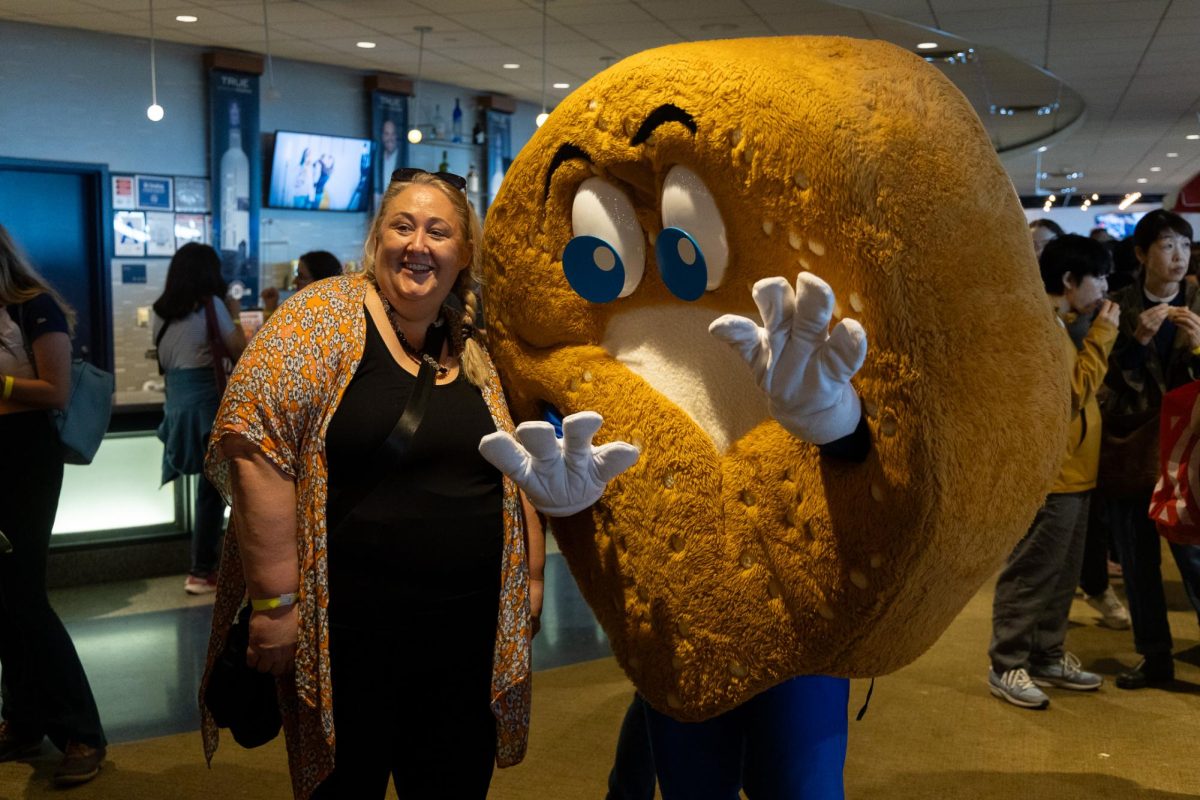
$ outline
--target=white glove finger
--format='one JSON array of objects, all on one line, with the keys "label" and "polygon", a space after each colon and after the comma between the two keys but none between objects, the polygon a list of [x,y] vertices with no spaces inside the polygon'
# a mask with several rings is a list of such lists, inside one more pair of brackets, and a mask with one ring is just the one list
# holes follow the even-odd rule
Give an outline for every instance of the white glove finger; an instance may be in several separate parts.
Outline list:
[{"label": "white glove finger", "polygon": [[773,340],[780,334],[785,334],[790,328],[795,305],[795,295],[787,280],[777,276],[756,281],[752,289],[752,296],[761,316],[768,338]]},{"label": "white glove finger", "polygon": [[563,431],[563,445],[564,453],[567,458],[578,458],[582,456],[586,456],[590,453],[593,438],[603,423],[602,415],[594,411],[583,411],[571,414],[564,418],[562,423]]},{"label": "white glove finger", "polygon": [[480,454],[503,474],[515,479],[526,472],[529,459],[529,455],[521,445],[508,433],[498,431],[485,436],[480,440],[479,449]]},{"label": "white glove finger", "polygon": [[795,302],[795,312],[791,320],[792,328],[805,339],[819,343],[824,340],[834,310],[834,296],[831,287],[822,279],[811,273],[799,273],[796,281]]},{"label": "white glove finger", "polygon": [[867,340],[865,331],[859,322],[851,319],[846,319],[839,323],[833,330],[825,344],[818,349],[816,362],[817,368],[825,380],[841,384],[847,383],[863,364],[867,350]]},{"label": "white glove finger", "polygon": [[633,445],[623,442],[611,442],[595,449],[594,458],[597,473],[601,481],[607,483],[634,465],[639,460],[639,451]]},{"label": "white glove finger", "polygon": [[732,314],[726,314],[713,321],[709,326],[710,334],[732,347],[749,366],[755,367],[759,361],[763,346],[763,330],[748,318]]},{"label": "white glove finger", "polygon": [[534,459],[542,460],[555,458],[559,456],[560,450],[554,427],[548,422],[535,421],[522,423],[516,428],[516,438],[529,452]]}]

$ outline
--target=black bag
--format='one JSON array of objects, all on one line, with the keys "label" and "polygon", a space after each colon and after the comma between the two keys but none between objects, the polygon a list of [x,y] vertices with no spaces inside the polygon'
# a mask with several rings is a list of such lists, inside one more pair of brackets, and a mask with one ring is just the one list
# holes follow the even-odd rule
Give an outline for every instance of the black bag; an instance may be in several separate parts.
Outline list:
[{"label": "black bag", "polygon": [[206,688],[204,703],[218,726],[229,729],[235,741],[245,748],[258,747],[274,739],[281,729],[281,716],[279,710],[274,676],[249,667],[246,662],[251,608],[247,604],[239,614],[229,631],[224,650],[214,664]]}]

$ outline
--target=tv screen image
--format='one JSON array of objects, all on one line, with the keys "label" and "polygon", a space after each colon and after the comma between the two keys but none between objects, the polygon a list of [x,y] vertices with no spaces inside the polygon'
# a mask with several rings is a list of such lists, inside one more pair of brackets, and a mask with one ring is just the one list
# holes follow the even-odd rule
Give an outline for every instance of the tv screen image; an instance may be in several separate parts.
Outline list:
[{"label": "tv screen image", "polygon": [[308,209],[339,211],[366,211],[371,193],[372,141],[364,139],[285,131],[277,131],[275,138],[267,205],[273,208]]},{"label": "tv screen image", "polygon": [[1132,235],[1137,223],[1146,212],[1129,212],[1119,213],[1115,212],[1094,215],[1095,227],[1102,227],[1116,240],[1121,240]]}]

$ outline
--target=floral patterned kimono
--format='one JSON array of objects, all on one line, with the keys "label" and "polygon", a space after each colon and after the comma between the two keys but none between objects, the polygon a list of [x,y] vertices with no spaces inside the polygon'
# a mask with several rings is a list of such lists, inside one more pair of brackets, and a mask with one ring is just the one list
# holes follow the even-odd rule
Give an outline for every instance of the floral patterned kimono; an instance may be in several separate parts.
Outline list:
[{"label": "floral patterned kimono", "polygon": [[[280,679],[279,692],[295,798],[305,800],[332,771],[335,738],[329,656],[326,528],[327,468],[324,444],[327,428],[361,359],[365,344],[365,300],[370,283],[364,276],[352,275],[321,281],[283,305],[252,340],[238,362],[218,412],[206,460],[206,474],[228,500],[232,499],[229,464],[220,447],[225,436],[241,436],[261,450],[276,466],[296,482],[297,542],[300,570],[298,610],[299,624],[294,680]],[[530,648],[531,630],[527,559],[522,508],[516,486],[505,477],[503,492],[504,541],[500,601],[493,662],[491,701],[497,732],[497,764],[503,768],[520,762],[525,754],[530,710]],[[236,533],[232,525],[223,550],[206,667],[200,696],[246,592]],[[491,367],[483,397],[498,430],[512,431],[513,426],[495,370]],[[201,701],[203,747],[209,763],[218,745],[218,729]]]}]

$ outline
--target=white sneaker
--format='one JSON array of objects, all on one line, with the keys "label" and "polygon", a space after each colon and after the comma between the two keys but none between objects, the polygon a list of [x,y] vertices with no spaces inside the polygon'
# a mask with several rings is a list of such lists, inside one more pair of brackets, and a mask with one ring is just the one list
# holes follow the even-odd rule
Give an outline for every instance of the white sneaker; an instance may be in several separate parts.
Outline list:
[{"label": "white sneaker", "polygon": [[1089,691],[1098,689],[1103,683],[1102,676],[1082,669],[1080,659],[1067,651],[1060,660],[1049,664],[1031,665],[1028,671],[1032,681],[1039,686],[1048,686],[1076,690]]},{"label": "white sneaker", "polygon": [[1127,610],[1110,584],[1101,595],[1086,597],[1087,604],[1101,614],[1100,624],[1111,629],[1122,630],[1130,628],[1130,618]]},{"label": "white sneaker", "polygon": [[1024,708],[1037,709],[1043,709],[1049,706],[1049,697],[1034,684],[1026,670],[1022,668],[1015,668],[998,675],[994,669],[989,670],[989,686],[992,694],[1013,704]]}]

